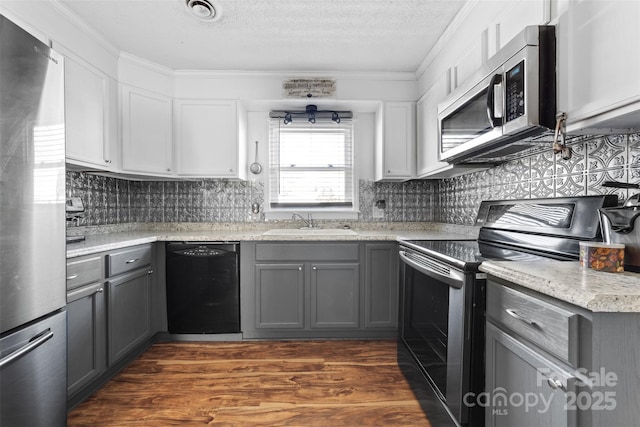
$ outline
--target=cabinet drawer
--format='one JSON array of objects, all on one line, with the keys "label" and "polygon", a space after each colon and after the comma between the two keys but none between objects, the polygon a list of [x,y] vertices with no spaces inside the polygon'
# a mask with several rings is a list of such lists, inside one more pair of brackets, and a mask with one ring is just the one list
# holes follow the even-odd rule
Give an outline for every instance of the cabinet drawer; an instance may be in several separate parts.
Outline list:
[{"label": "cabinet drawer", "polygon": [[487,315],[495,323],[510,330],[527,339],[544,350],[577,367],[578,333],[578,314],[502,285],[488,282],[487,289]]},{"label": "cabinet drawer", "polygon": [[66,273],[66,284],[67,290],[73,289],[87,284],[101,280],[102,276],[102,265],[100,256],[94,256],[96,257],[84,258],[67,262]]},{"label": "cabinet drawer", "polygon": [[274,243],[262,244],[260,243],[256,245],[256,261],[311,261],[315,262],[326,261],[357,261],[359,257],[359,247],[358,243],[352,244],[328,243]]},{"label": "cabinet drawer", "polygon": [[130,271],[150,264],[151,260],[151,245],[146,245],[144,246],[131,248],[116,252],[107,255],[107,276],[110,277]]}]

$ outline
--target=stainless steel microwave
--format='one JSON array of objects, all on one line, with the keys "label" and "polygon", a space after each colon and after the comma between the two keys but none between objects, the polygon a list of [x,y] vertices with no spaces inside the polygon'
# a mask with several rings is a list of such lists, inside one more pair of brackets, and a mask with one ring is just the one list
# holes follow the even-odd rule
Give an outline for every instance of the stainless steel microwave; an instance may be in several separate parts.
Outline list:
[{"label": "stainless steel microwave", "polygon": [[439,160],[455,164],[461,163],[488,162],[505,157],[530,147],[532,143],[526,139],[547,132],[555,127],[556,105],[556,63],[555,26],[529,26],[501,49],[462,87],[453,92],[438,108],[439,136]]}]

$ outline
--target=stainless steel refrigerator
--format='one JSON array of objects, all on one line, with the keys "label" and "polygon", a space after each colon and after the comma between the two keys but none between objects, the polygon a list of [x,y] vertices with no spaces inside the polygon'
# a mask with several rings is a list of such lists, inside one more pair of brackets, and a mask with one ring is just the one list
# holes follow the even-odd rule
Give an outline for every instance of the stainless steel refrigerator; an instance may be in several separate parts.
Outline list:
[{"label": "stainless steel refrigerator", "polygon": [[64,209],[65,191],[64,87],[63,58],[38,40],[0,14],[0,426],[62,426],[66,424],[66,354],[65,213]]}]

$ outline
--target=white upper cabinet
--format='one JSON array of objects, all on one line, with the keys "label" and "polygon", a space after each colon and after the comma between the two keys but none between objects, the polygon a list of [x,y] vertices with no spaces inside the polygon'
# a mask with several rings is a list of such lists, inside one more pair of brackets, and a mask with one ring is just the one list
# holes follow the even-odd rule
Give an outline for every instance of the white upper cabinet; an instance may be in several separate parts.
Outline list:
[{"label": "white upper cabinet", "polygon": [[66,126],[66,157],[69,164],[103,170],[114,170],[116,165],[114,161],[116,157],[112,151],[115,146],[113,142],[117,131],[117,125],[116,118],[113,114],[117,104],[117,86],[114,80],[90,66],[74,60],[67,56],[65,60],[65,104]]},{"label": "white upper cabinet", "polygon": [[243,149],[246,145],[246,141],[240,139],[245,134],[240,127],[243,117],[242,110],[236,101],[230,100],[174,100],[176,171],[179,176],[215,177],[224,178],[246,178],[246,156]]},{"label": "white upper cabinet", "polygon": [[[487,27],[482,37],[486,37],[486,57],[489,58],[521,32],[526,26],[535,25],[544,25],[549,23],[550,19],[550,0],[513,0],[506,2],[502,2],[498,4],[499,9],[495,11],[495,17]],[[497,3],[493,3],[494,8]]]},{"label": "white upper cabinet", "polygon": [[448,163],[438,161],[438,127],[437,110],[438,102],[442,101],[447,95],[447,75],[445,74],[433,84],[417,102],[417,177],[420,178],[427,176],[442,169],[448,169],[451,167]]},{"label": "white upper cabinet", "polygon": [[146,90],[126,85],[121,85],[122,142],[122,171],[139,174],[169,176],[173,174],[172,163],[172,98]]},{"label": "white upper cabinet", "polygon": [[415,102],[385,102],[378,112],[376,122],[375,181],[402,181],[411,179],[415,177]]},{"label": "white upper cabinet", "polygon": [[571,0],[569,4],[566,21],[568,29],[563,33],[566,41],[558,55],[562,65],[567,67],[566,72],[567,95],[566,104],[560,107],[566,109],[568,120],[567,131],[595,128],[611,128],[615,129],[640,128],[640,1],[581,1]]},{"label": "white upper cabinet", "polygon": [[483,61],[482,51],[482,39],[479,37],[474,37],[469,40],[465,50],[458,52],[458,54],[450,65],[451,80],[450,81],[450,91],[454,90],[465,82],[480,69]]}]

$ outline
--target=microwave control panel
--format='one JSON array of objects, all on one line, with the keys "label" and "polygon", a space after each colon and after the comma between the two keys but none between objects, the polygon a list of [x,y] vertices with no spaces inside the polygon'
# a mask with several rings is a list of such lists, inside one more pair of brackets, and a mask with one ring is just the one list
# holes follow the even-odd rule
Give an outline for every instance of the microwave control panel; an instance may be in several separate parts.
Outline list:
[{"label": "microwave control panel", "polygon": [[505,99],[506,110],[505,115],[506,122],[512,121],[525,114],[525,81],[524,77],[525,71],[525,65],[523,60],[515,66],[510,69],[506,72]]}]

